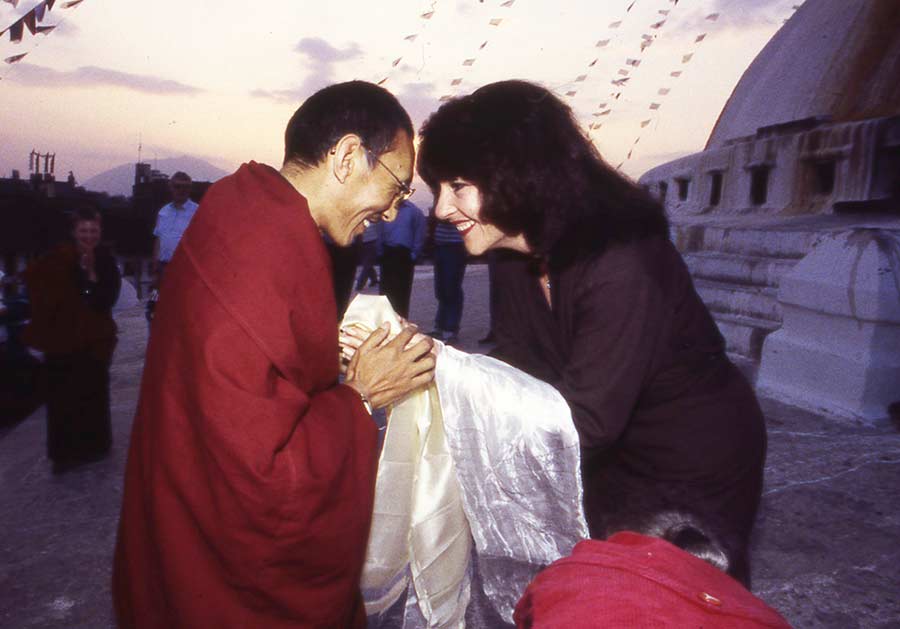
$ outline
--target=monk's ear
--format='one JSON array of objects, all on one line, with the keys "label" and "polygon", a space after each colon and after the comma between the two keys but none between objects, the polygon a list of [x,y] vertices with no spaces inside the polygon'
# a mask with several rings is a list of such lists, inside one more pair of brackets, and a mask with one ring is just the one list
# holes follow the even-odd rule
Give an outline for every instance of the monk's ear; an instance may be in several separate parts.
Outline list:
[{"label": "monk's ear", "polygon": [[359,160],[365,160],[365,149],[360,137],[354,134],[347,134],[340,139],[330,151],[328,156],[331,161],[331,166],[333,174],[338,181],[343,184],[360,166]]}]

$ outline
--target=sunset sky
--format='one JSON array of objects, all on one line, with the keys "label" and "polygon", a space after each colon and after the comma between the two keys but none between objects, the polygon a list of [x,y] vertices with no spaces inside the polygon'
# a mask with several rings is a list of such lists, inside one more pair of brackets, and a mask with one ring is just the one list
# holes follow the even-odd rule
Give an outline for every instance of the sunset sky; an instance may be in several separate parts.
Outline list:
[{"label": "sunset sky", "polygon": [[[72,170],[80,182],[115,165],[136,162],[140,142],[144,161],[190,154],[229,171],[249,159],[280,165],[284,124],[301,101],[324,84],[356,78],[384,83],[408,108],[417,127],[444,95],[466,93],[490,81],[519,77],[540,82],[567,100],[585,126],[603,122],[591,135],[608,161],[634,177],[655,165],[702,148],[718,114],[745,68],[801,0],[474,0],[346,0],[342,2],[195,0],[86,0],[71,9],[58,0],[41,25],[60,25],[47,35],[25,33],[21,43],[11,43],[8,31],[0,39],[0,59],[28,52],[20,63],[0,63],[0,176],[8,176],[14,167],[27,174],[29,151],[55,152],[58,177]],[[20,0],[16,8],[6,0],[0,3],[0,30],[39,4],[34,0]],[[626,76],[618,71],[628,70],[628,81],[620,88],[610,82]],[[644,35],[654,38],[642,53],[640,46]]]}]

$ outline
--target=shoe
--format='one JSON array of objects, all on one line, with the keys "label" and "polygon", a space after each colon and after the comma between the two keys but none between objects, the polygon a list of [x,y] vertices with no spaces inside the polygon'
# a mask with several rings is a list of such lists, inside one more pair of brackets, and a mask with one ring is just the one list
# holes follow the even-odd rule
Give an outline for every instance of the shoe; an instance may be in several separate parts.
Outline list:
[{"label": "shoe", "polygon": [[458,334],[453,332],[447,332],[443,337],[443,342],[447,345],[454,346],[458,344],[459,340]]},{"label": "shoe", "polygon": [[487,335],[481,339],[477,340],[479,345],[490,344],[495,343],[496,339],[493,331],[489,331]]}]

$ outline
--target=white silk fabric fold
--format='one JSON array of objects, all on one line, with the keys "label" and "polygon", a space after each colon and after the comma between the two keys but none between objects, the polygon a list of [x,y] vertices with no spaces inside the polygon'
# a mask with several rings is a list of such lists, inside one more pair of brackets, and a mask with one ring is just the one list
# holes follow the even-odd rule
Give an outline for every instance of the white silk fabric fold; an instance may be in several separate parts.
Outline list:
[{"label": "white silk fabric fold", "polygon": [[[567,404],[554,388],[498,360],[444,346],[439,355],[434,382],[389,408],[389,419],[376,479],[375,506],[361,585],[369,616],[383,613],[412,587],[421,622],[410,622],[406,613],[403,627],[465,627],[473,569],[486,601],[506,623],[512,623],[512,611],[525,586],[541,568],[569,552],[588,532],[583,512],[578,439]],[[386,298],[359,294],[349,306],[341,326],[356,323],[373,330],[387,320],[397,333],[400,322]],[[480,623],[469,614],[470,625]]]}]

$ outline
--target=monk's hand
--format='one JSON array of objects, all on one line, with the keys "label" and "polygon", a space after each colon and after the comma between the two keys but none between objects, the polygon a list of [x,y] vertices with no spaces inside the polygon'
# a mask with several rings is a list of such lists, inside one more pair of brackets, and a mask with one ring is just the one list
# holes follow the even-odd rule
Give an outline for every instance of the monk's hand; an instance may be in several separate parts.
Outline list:
[{"label": "monk's hand", "polygon": [[434,343],[430,337],[424,336],[417,342],[412,342],[418,331],[414,326],[407,326],[393,338],[389,338],[390,326],[385,324],[373,332],[358,347],[348,365],[345,382],[366,397],[374,408],[380,408],[400,400],[412,392],[428,384],[434,378],[435,358],[431,351]]}]

